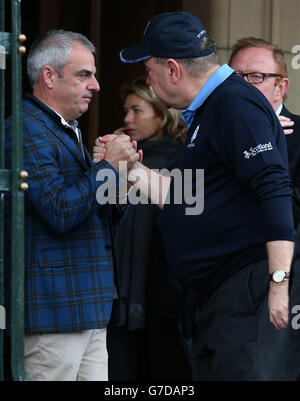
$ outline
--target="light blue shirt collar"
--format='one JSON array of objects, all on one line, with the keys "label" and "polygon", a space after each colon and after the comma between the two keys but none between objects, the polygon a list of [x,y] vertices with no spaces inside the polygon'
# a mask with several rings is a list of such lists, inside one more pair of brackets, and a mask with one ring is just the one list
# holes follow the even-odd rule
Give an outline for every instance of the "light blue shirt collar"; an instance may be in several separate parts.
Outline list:
[{"label": "light blue shirt collar", "polygon": [[279,116],[282,110],[283,106],[283,104],[281,104],[276,111],[276,115]]},{"label": "light blue shirt collar", "polygon": [[195,116],[197,109],[202,105],[212,92],[230,76],[233,72],[235,71],[226,64],[224,64],[216,70],[212,76],[208,79],[198,94],[188,108],[182,111],[182,118],[186,123],[188,127],[190,127]]}]

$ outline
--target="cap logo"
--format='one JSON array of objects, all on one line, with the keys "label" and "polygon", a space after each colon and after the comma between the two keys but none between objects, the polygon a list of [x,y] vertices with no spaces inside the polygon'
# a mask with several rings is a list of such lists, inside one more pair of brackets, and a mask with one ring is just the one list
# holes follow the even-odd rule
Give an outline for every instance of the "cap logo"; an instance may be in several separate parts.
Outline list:
[{"label": "cap logo", "polygon": [[206,30],[202,30],[197,36],[199,38],[204,34],[206,33]]},{"label": "cap logo", "polygon": [[200,126],[198,125],[195,130],[191,138],[190,142],[187,147],[190,148],[194,147],[195,145],[194,141],[196,138],[197,137]]}]

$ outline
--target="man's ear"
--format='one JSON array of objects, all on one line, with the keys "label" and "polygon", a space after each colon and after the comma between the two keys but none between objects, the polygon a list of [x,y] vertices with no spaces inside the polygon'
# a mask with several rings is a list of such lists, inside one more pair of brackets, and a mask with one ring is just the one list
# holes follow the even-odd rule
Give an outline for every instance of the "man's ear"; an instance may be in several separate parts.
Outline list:
[{"label": "man's ear", "polygon": [[276,93],[275,97],[276,97],[275,101],[282,101],[282,100],[286,93],[289,87],[289,82],[288,78],[284,77],[277,83],[276,88]]},{"label": "man's ear", "polygon": [[181,71],[180,64],[174,59],[168,59],[166,63],[168,70],[168,74],[171,80],[171,82],[176,83],[178,82],[181,76]]},{"label": "man's ear", "polygon": [[41,73],[41,78],[42,80],[46,85],[49,89],[52,89],[54,84],[54,79],[57,74],[53,67],[47,65],[43,67]]}]

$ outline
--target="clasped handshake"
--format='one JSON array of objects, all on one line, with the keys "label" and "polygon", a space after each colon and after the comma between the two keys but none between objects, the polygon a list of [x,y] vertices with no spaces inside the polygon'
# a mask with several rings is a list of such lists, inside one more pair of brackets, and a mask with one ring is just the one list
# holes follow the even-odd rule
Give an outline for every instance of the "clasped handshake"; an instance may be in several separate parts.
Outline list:
[{"label": "clasped handshake", "polygon": [[[142,150],[137,150],[137,142],[131,139],[125,132],[125,128],[120,128],[113,133],[97,138],[93,150],[93,161],[96,163],[102,160],[107,162],[118,172],[119,176],[127,182],[127,191],[123,194],[121,189],[122,197],[119,193],[118,199],[125,197],[129,194],[129,190],[135,187],[136,191],[134,191],[131,199],[129,199],[133,204],[142,203],[147,203],[145,199],[150,199],[151,203],[157,205],[162,209],[166,201],[170,185],[170,176],[160,174],[148,168],[142,164],[143,154]],[[135,196],[137,191],[144,195],[141,197]]]},{"label": "clasped handshake", "polygon": [[104,160],[106,161],[114,167],[114,169],[120,173],[119,168],[119,162],[127,162],[127,169],[130,170],[136,162],[140,161],[141,163],[143,157],[142,150],[137,151],[137,141],[131,141],[129,136],[122,131],[118,130],[111,134],[96,138],[95,145],[93,148],[93,160],[95,163]]}]

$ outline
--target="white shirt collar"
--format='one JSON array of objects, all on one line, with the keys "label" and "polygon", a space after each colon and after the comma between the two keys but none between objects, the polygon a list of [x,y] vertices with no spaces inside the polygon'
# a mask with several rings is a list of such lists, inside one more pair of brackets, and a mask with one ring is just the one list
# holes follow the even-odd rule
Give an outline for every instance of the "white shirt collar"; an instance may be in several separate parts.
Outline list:
[{"label": "white shirt collar", "polygon": [[54,112],[60,117],[62,125],[63,125],[68,128],[71,128],[75,133],[77,137],[78,141],[80,141],[79,137],[78,128],[78,124],[77,120],[72,120],[68,122],[58,113],[55,110],[51,109]]}]

